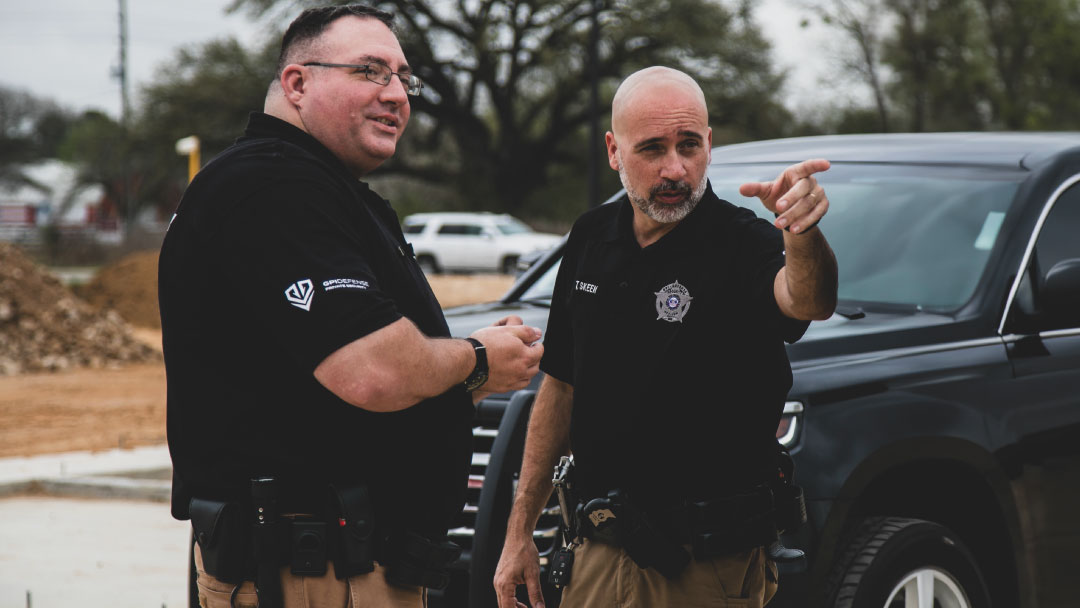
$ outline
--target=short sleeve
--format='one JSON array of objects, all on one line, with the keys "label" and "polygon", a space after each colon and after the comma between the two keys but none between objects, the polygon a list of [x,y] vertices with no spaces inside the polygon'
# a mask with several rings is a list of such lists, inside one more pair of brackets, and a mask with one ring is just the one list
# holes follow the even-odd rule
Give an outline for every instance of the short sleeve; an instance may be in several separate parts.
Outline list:
[{"label": "short sleeve", "polygon": [[573,230],[566,244],[555,283],[544,341],[544,353],[540,366],[541,371],[567,384],[574,385],[574,347],[570,311],[571,287],[580,249]]},{"label": "short sleeve", "polygon": [[289,179],[272,184],[247,201],[235,205],[214,240],[223,252],[221,264],[235,288],[230,291],[244,300],[260,324],[300,366],[312,371],[331,353],[353,341],[389,325],[402,317],[394,302],[381,290],[369,258],[377,253],[376,225],[364,225],[364,214],[348,212],[348,205],[360,204],[354,199],[314,180]]}]

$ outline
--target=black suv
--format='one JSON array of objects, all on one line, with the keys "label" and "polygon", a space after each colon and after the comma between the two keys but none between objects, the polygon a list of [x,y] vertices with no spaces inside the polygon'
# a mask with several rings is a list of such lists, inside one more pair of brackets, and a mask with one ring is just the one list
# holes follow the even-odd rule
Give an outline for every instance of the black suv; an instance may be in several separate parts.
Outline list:
[{"label": "black suv", "polygon": [[[832,204],[821,226],[840,261],[840,307],[830,320],[813,323],[803,339],[788,348],[795,376],[777,438],[790,447],[796,462],[796,481],[805,488],[810,522],[783,540],[807,552],[805,565],[781,569],[781,590],[771,605],[894,608],[1064,607],[1080,605],[1080,434],[1080,134],[1002,134],[998,133],[812,137],[744,144],[714,149],[708,175],[718,196],[773,219],[760,204],[737,194],[739,183],[772,179],[787,165],[812,157],[829,158],[834,167],[819,177]],[[469,504],[451,538],[467,548],[460,579],[441,599],[442,604],[493,607],[492,579],[513,494],[533,390],[488,398],[478,406]],[[507,314],[518,314],[529,324],[544,328],[560,250],[538,261],[500,302],[447,311],[454,335],[464,335]],[[535,539],[545,558],[559,542],[555,504],[542,517]],[[547,590],[548,606],[556,605],[558,595]]]}]

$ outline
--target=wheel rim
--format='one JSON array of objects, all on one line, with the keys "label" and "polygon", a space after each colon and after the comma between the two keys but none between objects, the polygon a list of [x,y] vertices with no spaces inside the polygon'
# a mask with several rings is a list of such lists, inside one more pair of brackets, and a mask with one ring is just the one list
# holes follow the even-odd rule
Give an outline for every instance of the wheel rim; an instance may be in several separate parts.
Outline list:
[{"label": "wheel rim", "polygon": [[890,594],[884,608],[972,608],[965,593],[952,575],[942,570],[934,568],[923,568],[912,572],[903,577]]}]

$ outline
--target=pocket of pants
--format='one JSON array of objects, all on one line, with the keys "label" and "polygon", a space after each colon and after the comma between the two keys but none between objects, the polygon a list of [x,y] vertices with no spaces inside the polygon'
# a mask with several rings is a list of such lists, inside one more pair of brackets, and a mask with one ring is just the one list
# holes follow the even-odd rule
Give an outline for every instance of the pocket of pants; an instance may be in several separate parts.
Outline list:
[{"label": "pocket of pants", "polygon": [[752,583],[754,559],[754,551],[749,551],[729,556],[713,558],[710,561],[718,584],[723,597],[728,600],[734,600],[746,598],[749,591],[748,587]]},{"label": "pocket of pants", "polygon": [[[233,595],[234,586],[230,584],[225,584],[215,580],[208,587],[201,579],[197,584],[200,608],[256,608],[258,604],[257,594],[253,591],[237,591],[234,600]],[[222,588],[227,586],[227,590]]]}]

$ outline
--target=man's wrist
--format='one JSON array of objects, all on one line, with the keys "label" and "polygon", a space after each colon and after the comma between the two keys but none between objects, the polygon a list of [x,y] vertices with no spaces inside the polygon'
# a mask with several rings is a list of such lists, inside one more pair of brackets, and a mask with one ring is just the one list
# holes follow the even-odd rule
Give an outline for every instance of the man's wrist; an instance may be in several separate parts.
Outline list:
[{"label": "man's wrist", "polygon": [[[791,233],[794,234],[804,234],[814,228],[818,226],[820,219],[797,233]],[[787,232],[790,232],[790,226],[787,226],[782,229]],[[777,219],[782,214],[774,212],[774,215]]]},{"label": "man's wrist", "polygon": [[488,381],[488,365],[486,353],[486,348],[480,341],[470,337],[465,339],[473,348],[475,359],[475,363],[473,368],[462,384],[466,391],[471,392],[479,388]]}]

